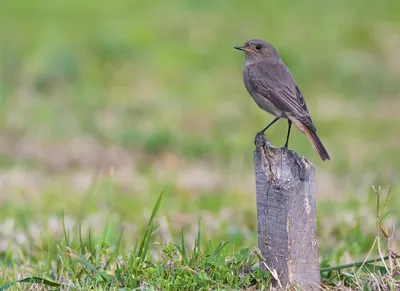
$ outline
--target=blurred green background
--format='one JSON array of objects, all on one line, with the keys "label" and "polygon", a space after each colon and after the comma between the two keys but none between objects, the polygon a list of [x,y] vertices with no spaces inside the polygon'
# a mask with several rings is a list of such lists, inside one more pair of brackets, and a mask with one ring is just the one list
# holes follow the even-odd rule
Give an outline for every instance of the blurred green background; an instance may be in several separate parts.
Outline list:
[{"label": "blurred green background", "polygon": [[[95,234],[101,234],[107,226],[110,243],[117,239],[121,228],[125,228],[123,244],[128,250],[143,231],[154,203],[164,187],[166,195],[157,218],[159,242],[174,241],[183,225],[190,240],[196,234],[198,218],[202,217],[202,236],[204,241],[219,242],[224,239],[237,247],[256,247],[255,186],[253,172],[254,134],[273,119],[253,103],[242,83],[243,54],[232,48],[251,38],[263,38],[274,44],[291,70],[306,99],[320,136],[331,155],[331,162],[320,161],[305,136],[293,129],[290,147],[311,160],[316,166],[320,256],[345,261],[356,259],[367,252],[374,238],[375,198],[371,185],[382,185],[382,193],[394,186],[387,222],[389,226],[399,221],[400,199],[398,194],[400,162],[400,114],[400,32],[400,1],[250,1],[223,0],[117,1],[17,1],[2,1],[0,12],[0,253],[2,242],[25,247],[33,255],[43,236],[55,241],[62,238],[61,219],[62,212],[71,231],[79,224],[92,228]],[[283,146],[286,134],[286,122],[281,121],[267,132],[275,146]]]}]

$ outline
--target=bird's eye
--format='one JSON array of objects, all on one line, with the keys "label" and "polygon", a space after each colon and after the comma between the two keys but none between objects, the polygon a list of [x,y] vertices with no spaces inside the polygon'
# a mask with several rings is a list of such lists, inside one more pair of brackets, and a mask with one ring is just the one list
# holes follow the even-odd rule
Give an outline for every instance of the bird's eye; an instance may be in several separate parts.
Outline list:
[{"label": "bird's eye", "polygon": [[263,47],[261,45],[257,45],[256,48],[258,50],[259,50]]}]

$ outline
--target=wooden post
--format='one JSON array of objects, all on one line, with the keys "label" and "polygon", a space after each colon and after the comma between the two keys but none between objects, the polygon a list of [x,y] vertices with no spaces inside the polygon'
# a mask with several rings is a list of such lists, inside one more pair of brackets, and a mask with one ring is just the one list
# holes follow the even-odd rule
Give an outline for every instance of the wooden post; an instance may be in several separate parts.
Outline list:
[{"label": "wooden post", "polygon": [[320,282],[320,275],[318,259],[318,250],[316,236],[316,194],[315,173],[313,165],[303,157],[299,156],[296,152],[273,147],[264,135],[257,134],[255,140],[256,148],[254,152],[256,187],[258,230],[258,245],[263,258],[260,262],[261,268],[265,270],[275,270],[279,280],[273,280],[273,285],[285,287],[291,284],[296,284],[305,290],[319,290]]}]

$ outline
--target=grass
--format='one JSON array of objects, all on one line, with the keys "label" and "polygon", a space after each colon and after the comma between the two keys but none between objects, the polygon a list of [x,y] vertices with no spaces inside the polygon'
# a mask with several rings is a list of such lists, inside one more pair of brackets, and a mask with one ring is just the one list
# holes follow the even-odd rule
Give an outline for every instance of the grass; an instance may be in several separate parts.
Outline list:
[{"label": "grass", "polygon": [[[262,288],[268,284],[269,275],[261,271],[252,269],[256,262],[255,257],[248,249],[242,249],[238,251],[228,251],[226,247],[227,243],[223,242],[214,247],[210,243],[207,247],[201,248],[201,239],[200,222],[195,241],[191,249],[186,248],[184,229],[182,228],[180,243],[163,245],[150,242],[155,232],[154,220],[159,209],[163,195],[161,194],[152,212],[144,235],[140,241],[137,240],[132,251],[127,254],[120,252],[122,234],[112,247],[106,242],[107,232],[100,238],[96,239],[97,243],[93,241],[90,229],[85,236],[79,226],[77,234],[72,237],[67,232],[65,222],[63,220],[64,236],[64,241],[61,245],[57,245],[59,259],[55,261],[47,261],[44,270],[30,270],[38,275],[20,279],[11,276],[18,263],[10,252],[6,252],[3,273],[8,280],[12,277],[12,281],[0,287],[0,290],[5,290],[17,284],[26,283],[36,284],[46,287],[64,287],[81,289],[126,288],[141,289],[152,288],[160,290],[193,289],[208,289],[245,288],[251,286]],[[150,249],[158,250],[160,257],[156,260],[150,255]]]},{"label": "grass", "polygon": [[[101,277],[81,262],[73,261],[70,253],[84,258],[98,270],[115,274],[111,262],[104,268],[102,259],[116,262],[111,256],[124,257],[121,269],[128,270],[136,241],[144,238],[154,202],[165,187],[163,201],[153,222],[154,226],[148,259],[155,267],[173,262],[189,278],[202,280],[207,288],[223,288],[228,286],[212,274],[213,267],[202,267],[223,240],[228,242],[220,252],[219,268],[223,268],[222,259],[229,266],[240,250],[248,249],[248,255],[237,266],[245,266],[256,245],[256,230],[252,143],[255,133],[272,119],[253,104],[240,79],[245,57],[231,48],[253,37],[265,38],[275,45],[292,71],[303,93],[322,140],[333,158],[328,164],[320,162],[305,137],[295,130],[288,146],[310,159],[316,165],[318,232],[321,267],[342,265],[365,260],[376,238],[374,210],[376,201],[370,186],[382,185],[383,192],[392,187],[391,203],[386,206],[390,214],[386,220],[388,230],[398,224],[400,215],[398,194],[400,163],[398,147],[399,43],[398,2],[351,1],[340,0],[330,3],[281,1],[272,3],[259,0],[249,3],[241,1],[159,1],[139,4],[131,1],[34,1],[18,0],[4,2],[0,12],[0,102],[0,262],[7,262],[0,272],[0,286],[31,276],[86,287],[98,280],[99,288],[107,288]],[[182,247],[182,225],[184,230],[184,245],[189,255],[199,240],[202,269],[184,261],[175,243]],[[251,283],[235,282],[237,287],[261,288],[262,275],[250,267],[250,271],[237,271]],[[267,133],[273,144],[280,145],[284,143],[285,122],[280,122]],[[154,282],[154,273],[141,272],[137,282]],[[343,273],[332,271],[336,283],[344,281]],[[392,242],[394,250],[398,249],[399,236],[395,232]],[[165,248],[173,249],[173,259],[166,259]],[[199,218],[201,218],[201,238],[197,240]],[[22,283],[11,288],[30,288]],[[109,279],[116,287],[118,279]]]},{"label": "grass", "polygon": [[[42,236],[42,242],[39,248],[42,255],[47,253],[47,258],[40,258],[36,267],[30,266],[33,255],[28,258],[22,253],[18,256],[11,250],[6,251],[3,259],[2,280],[7,281],[0,289],[2,291],[12,287],[24,289],[24,284],[32,284],[37,288],[70,288],[82,290],[97,289],[162,290],[240,290],[247,289],[262,290],[268,288],[271,278],[277,278],[276,273],[260,270],[257,258],[263,258],[257,249],[251,250],[247,248],[236,250],[233,244],[224,241],[214,246],[210,241],[206,246],[201,246],[202,224],[199,220],[197,234],[192,245],[188,248],[183,226],[178,243],[160,243],[155,240],[160,229],[154,223],[161,204],[164,193],[161,193],[150,216],[144,235],[140,240],[136,240],[135,245],[129,253],[122,251],[123,230],[111,246],[107,241],[109,228],[107,224],[102,237],[93,237],[91,230],[83,232],[81,225],[69,232],[64,218],[62,222],[64,241],[54,243]],[[383,222],[390,191],[384,199],[383,204],[380,189],[374,190],[377,195],[377,233],[369,254],[363,261],[331,267],[328,259],[321,262],[322,288],[328,290],[335,288],[351,288],[367,290],[376,290],[376,288],[388,288],[388,290],[397,290],[400,284],[399,261],[400,256],[392,251],[391,237]],[[367,258],[375,250],[381,256],[375,259]],[[380,244],[382,238],[386,243],[386,247],[382,248]],[[32,275],[21,279],[21,273]],[[383,256],[383,249],[388,256]]]}]

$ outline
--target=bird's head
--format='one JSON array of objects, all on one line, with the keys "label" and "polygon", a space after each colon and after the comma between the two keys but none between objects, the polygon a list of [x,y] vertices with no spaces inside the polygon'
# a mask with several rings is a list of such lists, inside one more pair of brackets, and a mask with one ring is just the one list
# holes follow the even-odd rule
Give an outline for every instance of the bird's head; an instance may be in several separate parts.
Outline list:
[{"label": "bird's head", "polygon": [[279,59],[279,54],[275,48],[269,43],[263,40],[259,39],[252,39],[248,41],[247,41],[241,46],[235,46],[234,48],[245,52],[247,61],[253,61],[266,60],[270,58],[273,58],[278,57]]}]

